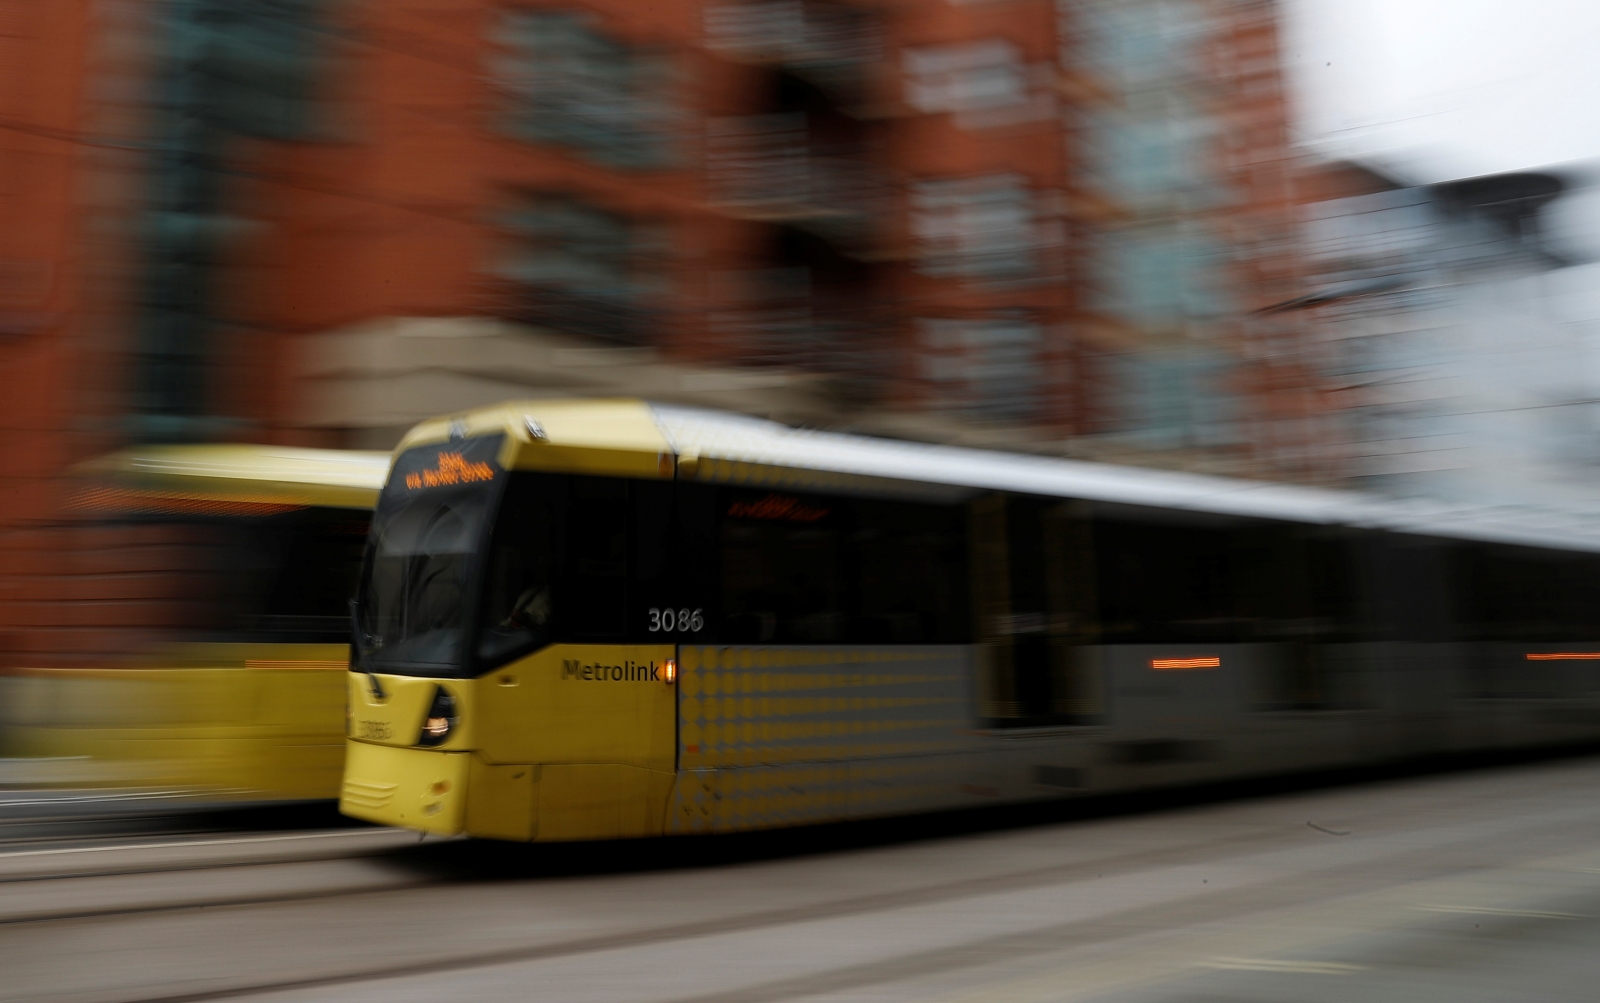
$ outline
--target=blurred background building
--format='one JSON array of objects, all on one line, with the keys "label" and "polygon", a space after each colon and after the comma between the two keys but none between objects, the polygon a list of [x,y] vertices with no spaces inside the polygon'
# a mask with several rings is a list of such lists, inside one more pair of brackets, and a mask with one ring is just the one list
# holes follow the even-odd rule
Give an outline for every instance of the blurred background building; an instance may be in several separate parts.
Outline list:
[{"label": "blurred background building", "polygon": [[1342,399],[1338,412],[1351,483],[1376,491],[1470,503],[1592,509],[1600,492],[1600,411],[1592,326],[1569,322],[1553,309],[1552,275],[1579,262],[1549,238],[1546,214],[1571,185],[1557,174],[1521,172],[1429,185],[1407,184],[1386,171],[1355,164],[1326,164],[1305,172],[1306,191],[1322,196],[1308,206],[1305,237],[1310,279],[1304,296],[1272,312],[1312,312],[1325,347],[1319,366]]},{"label": "blurred background building", "polygon": [[[0,648],[25,661],[119,651],[143,633],[182,623],[197,584],[178,540],[148,527],[88,526],[70,515],[69,466],[127,442],[223,440],[386,449],[418,418],[502,399],[546,395],[636,395],[869,433],[1308,482],[1468,494],[1506,486],[1492,465],[1561,462],[1527,450],[1549,427],[1588,437],[1590,390],[1555,358],[1585,350],[1582,333],[1539,317],[1538,277],[1564,263],[1537,242],[1536,214],[1561,188],[1540,175],[1417,189],[1359,168],[1306,163],[1292,148],[1277,4],[1269,0],[762,0],[697,3],[255,0],[0,0],[0,352],[12,385],[0,408],[17,444],[0,493]],[[1524,408],[1517,433],[1475,413]]]},{"label": "blurred background building", "polygon": [[1172,453],[1170,460],[1316,475],[1306,373],[1273,371],[1276,343],[1300,337],[1301,318],[1254,312],[1292,296],[1299,253],[1274,5],[1265,2],[917,1],[855,5],[780,0],[704,5],[325,4],[308,0],[178,0],[54,7],[9,3],[15,71],[50,61],[59,83],[55,113],[19,87],[8,142],[59,194],[16,238],[38,252],[37,230],[55,229],[64,259],[17,254],[12,284],[83,281],[94,266],[93,293],[64,294],[61,311],[7,307],[9,328],[82,326],[91,307],[121,367],[94,367],[119,434],[164,440],[241,434],[327,444],[388,446],[411,421],[438,411],[523,393],[641,393],[895,434],[1107,455]]}]

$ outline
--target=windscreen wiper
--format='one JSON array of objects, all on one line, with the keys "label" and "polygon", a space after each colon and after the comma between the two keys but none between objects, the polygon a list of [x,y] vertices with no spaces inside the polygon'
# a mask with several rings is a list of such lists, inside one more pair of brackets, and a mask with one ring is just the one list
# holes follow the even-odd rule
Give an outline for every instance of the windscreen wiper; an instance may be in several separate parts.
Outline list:
[{"label": "windscreen wiper", "polygon": [[360,670],[367,676],[375,701],[381,703],[387,700],[387,695],[377,674],[365,665],[363,640],[365,636],[361,628],[361,610],[359,598],[350,598],[349,603],[351,614],[351,625],[352,633],[351,642],[352,654],[357,663],[362,666]]}]

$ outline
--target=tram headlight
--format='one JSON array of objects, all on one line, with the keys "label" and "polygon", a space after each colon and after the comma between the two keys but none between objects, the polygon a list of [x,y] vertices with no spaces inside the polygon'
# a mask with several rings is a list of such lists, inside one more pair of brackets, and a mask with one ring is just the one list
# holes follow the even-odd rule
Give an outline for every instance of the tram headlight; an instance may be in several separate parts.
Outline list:
[{"label": "tram headlight", "polygon": [[417,745],[427,747],[438,746],[448,740],[458,722],[457,704],[454,697],[443,686],[436,688],[433,700],[423,721]]}]

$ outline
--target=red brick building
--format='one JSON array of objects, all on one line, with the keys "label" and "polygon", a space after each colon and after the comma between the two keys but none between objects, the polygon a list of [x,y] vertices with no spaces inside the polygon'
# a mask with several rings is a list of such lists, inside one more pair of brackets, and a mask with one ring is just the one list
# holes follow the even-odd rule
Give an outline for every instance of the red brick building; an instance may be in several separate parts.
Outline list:
[{"label": "red brick building", "polygon": [[[1318,454],[1318,399],[1295,314],[1264,309],[1295,296],[1298,267],[1276,5],[1268,0],[925,0],[626,3],[615,0],[405,0],[333,4],[318,0],[191,0],[181,4],[0,1],[0,346],[14,390],[0,406],[17,442],[0,499],[5,587],[34,601],[100,598],[105,618],[144,627],[183,620],[136,596],[169,588],[106,578],[102,596],[40,586],[41,564],[95,571],[79,530],[58,526],[66,465],[127,440],[233,439],[385,448],[423,415],[520,395],[632,393],[873,432],[1276,476],[1327,479]],[[17,649],[43,654],[74,633],[68,619],[14,603],[1,615]]]}]

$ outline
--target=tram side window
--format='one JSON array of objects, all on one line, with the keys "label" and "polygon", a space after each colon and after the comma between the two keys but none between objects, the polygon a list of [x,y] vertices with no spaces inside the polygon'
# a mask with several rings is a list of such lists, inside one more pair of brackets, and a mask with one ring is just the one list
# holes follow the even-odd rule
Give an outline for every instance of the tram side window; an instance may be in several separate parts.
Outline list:
[{"label": "tram side window", "polygon": [[722,632],[731,642],[800,644],[844,641],[846,620],[841,574],[838,500],[754,492],[721,492],[717,501],[721,509],[720,550],[722,604]]},{"label": "tram side window", "polygon": [[1096,531],[1104,621],[1108,639],[1123,643],[1305,643],[1350,638],[1359,613],[1352,571],[1355,559],[1349,540],[1322,527],[1258,520],[1235,520],[1176,514],[1139,520],[1120,516],[1098,521]]},{"label": "tram side window", "polygon": [[1352,530],[1324,527],[1307,527],[1301,530],[1309,608],[1319,637],[1326,642],[1359,640],[1367,636],[1362,604],[1356,581],[1356,546],[1359,534]]},{"label": "tram side window", "polygon": [[855,568],[851,577],[855,585],[850,640],[859,643],[966,643],[970,641],[970,606],[966,576],[963,512],[959,507],[864,499],[851,502],[854,524],[849,549]]},{"label": "tram side window", "polygon": [[1452,569],[1461,545],[1458,541],[1385,532],[1367,532],[1357,539],[1361,585],[1367,601],[1369,628],[1373,638],[1410,643],[1437,643],[1457,640],[1461,621],[1461,592]]},{"label": "tram side window", "polygon": [[1243,623],[1235,604],[1235,575],[1246,554],[1235,552],[1233,536],[1222,526],[1107,518],[1096,523],[1096,548],[1099,558],[1102,616],[1108,640],[1124,643],[1222,642],[1239,640]]},{"label": "tram side window", "polygon": [[567,541],[569,580],[572,591],[571,618],[571,633],[577,640],[621,639],[627,635],[629,600],[629,528],[634,516],[630,499],[630,482],[615,478],[573,477]]},{"label": "tram side window", "polygon": [[963,515],[960,507],[877,499],[805,496],[777,492],[722,490],[717,495],[721,608],[719,636],[732,643],[812,644],[817,643],[904,644],[967,643],[971,636]]},{"label": "tram side window", "polygon": [[1594,555],[1506,546],[1474,545],[1458,549],[1453,572],[1461,599],[1463,627],[1478,640],[1515,642],[1555,642],[1583,640],[1600,634],[1600,562]]},{"label": "tram side window", "polygon": [[271,516],[220,520],[216,523],[216,590],[211,594],[221,613],[217,622],[227,640],[296,643],[344,643],[350,639],[349,600],[355,593],[371,514],[365,511],[315,507]]},{"label": "tram side window", "polygon": [[557,570],[558,566],[557,541],[564,538],[565,494],[567,478],[536,475],[515,475],[507,486],[487,556],[477,653],[484,662],[498,663],[548,643],[553,638],[558,606]]}]

